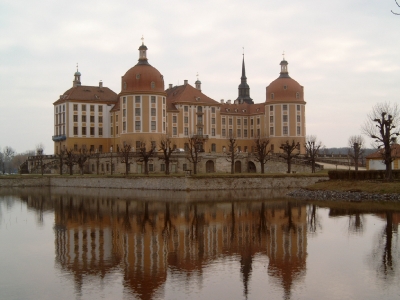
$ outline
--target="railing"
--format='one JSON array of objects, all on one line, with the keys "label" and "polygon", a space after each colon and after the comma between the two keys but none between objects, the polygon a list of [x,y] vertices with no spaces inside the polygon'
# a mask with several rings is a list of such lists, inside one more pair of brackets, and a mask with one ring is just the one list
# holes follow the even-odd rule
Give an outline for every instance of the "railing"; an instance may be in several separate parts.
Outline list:
[{"label": "railing", "polygon": [[54,135],[56,136],[52,136],[52,140],[55,142],[63,141],[66,140],[66,135]]}]

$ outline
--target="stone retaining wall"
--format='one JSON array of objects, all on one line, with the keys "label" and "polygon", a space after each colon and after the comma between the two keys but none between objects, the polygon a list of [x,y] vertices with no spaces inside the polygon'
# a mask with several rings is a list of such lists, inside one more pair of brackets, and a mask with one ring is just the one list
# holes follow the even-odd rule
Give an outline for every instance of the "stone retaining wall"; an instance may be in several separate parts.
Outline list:
[{"label": "stone retaining wall", "polygon": [[327,180],[327,177],[295,177],[291,176],[275,177],[238,177],[233,178],[213,177],[207,178],[185,177],[141,177],[119,178],[78,177],[48,177],[47,176],[34,178],[0,178],[0,187],[36,187],[40,186],[63,187],[100,188],[125,189],[160,190],[173,190],[177,191],[182,190],[234,190],[257,189],[294,188],[299,188],[308,186],[320,180]]}]

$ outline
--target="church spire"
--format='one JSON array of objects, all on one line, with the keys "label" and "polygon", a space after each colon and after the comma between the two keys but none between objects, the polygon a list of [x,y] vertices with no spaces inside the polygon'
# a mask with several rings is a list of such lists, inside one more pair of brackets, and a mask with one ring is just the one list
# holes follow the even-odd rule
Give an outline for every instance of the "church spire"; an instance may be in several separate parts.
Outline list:
[{"label": "church spire", "polygon": [[238,98],[236,99],[237,103],[241,104],[242,103],[254,104],[253,100],[250,97],[250,88],[248,84],[247,85],[247,80],[245,68],[244,54],[243,52],[242,65],[242,71],[241,82],[239,86],[238,87]]},{"label": "church spire", "polygon": [[81,74],[78,69],[78,62],[76,67],[77,69],[77,70],[74,74],[74,76],[73,87],[80,86],[81,86],[81,83],[80,78]]}]

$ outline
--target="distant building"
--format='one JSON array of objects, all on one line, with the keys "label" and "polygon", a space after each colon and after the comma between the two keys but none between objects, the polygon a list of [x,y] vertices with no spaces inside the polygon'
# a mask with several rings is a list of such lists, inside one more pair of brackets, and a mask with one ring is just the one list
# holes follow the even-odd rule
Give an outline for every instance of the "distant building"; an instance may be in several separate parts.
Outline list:
[{"label": "distant building", "polygon": [[[385,170],[386,166],[383,161],[383,153],[384,149],[381,149],[367,156],[366,157],[366,169],[369,170]],[[391,154],[394,159],[392,163],[392,170],[395,170],[400,169],[400,146],[399,144],[393,144],[391,148],[392,150]]]}]

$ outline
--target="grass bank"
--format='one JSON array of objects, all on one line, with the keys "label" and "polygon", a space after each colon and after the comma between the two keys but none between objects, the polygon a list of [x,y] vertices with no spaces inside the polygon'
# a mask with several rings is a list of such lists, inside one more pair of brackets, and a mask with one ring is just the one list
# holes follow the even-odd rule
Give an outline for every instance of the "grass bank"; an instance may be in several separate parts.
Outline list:
[{"label": "grass bank", "polygon": [[333,180],[329,180],[325,181],[322,181],[307,187],[308,190],[338,191],[342,191],[359,192],[363,192],[377,194],[400,194],[400,182],[398,181],[391,182],[379,181],[355,181]]}]

